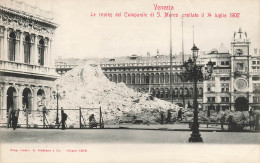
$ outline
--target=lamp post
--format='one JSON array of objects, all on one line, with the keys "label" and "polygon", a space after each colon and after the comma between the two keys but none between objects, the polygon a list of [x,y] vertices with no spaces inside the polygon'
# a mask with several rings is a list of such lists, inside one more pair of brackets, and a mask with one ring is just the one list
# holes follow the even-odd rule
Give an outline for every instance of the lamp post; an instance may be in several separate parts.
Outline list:
[{"label": "lamp post", "polygon": [[198,99],[197,90],[197,83],[198,81],[209,80],[213,71],[213,64],[210,60],[207,64],[207,72],[202,72],[201,66],[197,66],[196,63],[196,61],[198,57],[198,53],[199,49],[197,48],[195,44],[194,44],[191,50],[192,50],[192,58],[194,59],[189,58],[189,60],[185,62],[184,62],[183,66],[185,69],[185,71],[181,73],[181,77],[183,81],[193,81],[193,89],[194,97],[193,101],[194,115],[193,123],[191,127],[192,131],[191,137],[189,138],[189,142],[203,142],[203,140],[199,132],[198,113],[198,104],[197,97]]},{"label": "lamp post", "polygon": [[61,92],[63,93],[63,97],[59,92],[60,85],[58,83],[56,86],[56,92],[54,89],[53,93],[52,91],[54,99],[58,100],[57,101],[57,105],[56,116],[56,125],[60,124],[59,123],[58,111],[59,107],[59,99],[66,97],[65,96],[66,91],[65,93],[65,91]]}]

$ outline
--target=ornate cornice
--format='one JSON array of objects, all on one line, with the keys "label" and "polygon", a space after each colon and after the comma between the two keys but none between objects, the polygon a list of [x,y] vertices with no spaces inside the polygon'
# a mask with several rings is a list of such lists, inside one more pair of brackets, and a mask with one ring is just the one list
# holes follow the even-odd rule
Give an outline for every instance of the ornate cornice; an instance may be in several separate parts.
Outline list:
[{"label": "ornate cornice", "polygon": [[25,29],[26,32],[26,29],[30,31],[30,33],[36,33],[44,35],[53,35],[55,30],[57,26],[57,24],[51,23],[45,20],[41,20],[37,19],[33,16],[29,16],[21,14],[20,14],[9,9],[4,9],[4,7],[2,6],[0,6],[0,25],[8,26],[8,27],[16,29]]},{"label": "ornate cornice", "polygon": [[38,16],[40,15],[30,13],[20,10],[18,10],[11,8],[3,6],[0,3],[0,12],[4,12],[16,15],[18,15],[25,18],[33,20],[39,22],[45,23],[53,27],[53,28],[57,28],[58,26],[59,25],[55,23],[46,18],[42,17],[44,16]]}]

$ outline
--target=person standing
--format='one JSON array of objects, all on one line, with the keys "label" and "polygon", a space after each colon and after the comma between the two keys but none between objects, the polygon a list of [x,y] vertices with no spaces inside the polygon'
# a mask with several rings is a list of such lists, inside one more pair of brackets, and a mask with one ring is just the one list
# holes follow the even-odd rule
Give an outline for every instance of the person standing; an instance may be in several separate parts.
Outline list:
[{"label": "person standing", "polygon": [[171,111],[169,109],[167,112],[167,122],[169,123],[171,120]]},{"label": "person standing", "polygon": [[250,131],[254,131],[255,129],[254,130],[255,124],[255,120],[254,113],[252,109],[250,109],[249,114],[249,121],[250,127]]},{"label": "person standing", "polygon": [[10,106],[8,112],[7,127],[6,125],[7,128],[11,127],[12,123],[12,118],[13,108],[14,107]]},{"label": "person standing", "polygon": [[160,124],[164,124],[164,114],[162,110],[160,113]]},{"label": "person standing", "polygon": [[62,125],[62,130],[65,130],[65,125],[67,118],[67,114],[63,112],[65,111],[62,109],[61,111],[62,117],[62,121],[61,119]]},{"label": "person standing", "polygon": [[210,114],[211,106],[209,106],[207,112],[207,116],[210,117]]},{"label": "person standing", "polygon": [[12,120],[12,125],[14,131],[17,127],[19,114],[20,109],[19,108],[15,111],[13,111]]},{"label": "person standing", "polygon": [[231,115],[230,114],[227,120],[228,124],[228,130],[233,131],[235,128],[235,124],[233,120],[233,116]]},{"label": "person standing", "polygon": [[48,124],[46,117],[47,111],[47,109],[44,103],[43,106],[42,110],[43,116],[43,127],[44,129],[46,125],[46,121]]},{"label": "person standing", "polygon": [[182,117],[183,111],[182,113],[182,108],[180,108],[178,112],[178,121],[180,118],[182,122],[183,119]]},{"label": "person standing", "polygon": [[221,125],[221,130],[224,130],[224,126],[223,128],[226,118],[225,116],[226,116],[225,112],[224,114],[222,114],[220,119]]}]

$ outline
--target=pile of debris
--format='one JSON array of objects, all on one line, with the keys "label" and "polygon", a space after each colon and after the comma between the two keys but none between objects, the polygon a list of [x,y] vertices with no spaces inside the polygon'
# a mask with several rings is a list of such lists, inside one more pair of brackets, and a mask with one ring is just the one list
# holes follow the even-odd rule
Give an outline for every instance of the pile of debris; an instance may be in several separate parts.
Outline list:
[{"label": "pile of debris", "polygon": [[[76,67],[70,71],[69,71],[54,82],[60,85],[59,92],[61,92],[65,91],[65,97],[61,97],[59,101],[59,106],[65,109],[78,109],[79,107],[84,108],[102,108],[103,119],[105,123],[117,123],[126,119],[138,120],[139,119],[145,122],[149,122],[154,123],[159,116],[160,112],[165,112],[170,109],[173,110],[178,110],[178,106],[162,100],[152,97],[148,94],[141,93],[129,88],[123,83],[116,83],[109,81],[103,73],[100,67],[96,64],[88,64]],[[65,111],[68,115],[68,119],[67,124],[75,125],[78,124],[79,119],[79,115],[78,111]],[[83,114],[85,120],[87,121],[89,114],[95,114],[97,119],[99,115],[99,109],[90,109]],[[56,100],[52,98],[51,105],[46,108],[56,108]],[[52,115],[54,112],[49,116],[56,117]],[[54,119],[50,122],[54,123]]]},{"label": "pile of debris", "polygon": [[[226,122],[229,116],[232,116],[234,121],[238,124],[248,123],[249,121],[249,112],[247,111],[238,111],[224,110],[226,111],[215,112],[217,111],[212,111],[210,112],[210,116],[207,115],[207,111],[201,111],[198,113],[198,117],[199,121],[218,122],[220,121],[221,116],[225,114],[225,115]],[[189,122],[193,121],[193,113],[192,111],[188,111],[184,113],[184,120]]]}]

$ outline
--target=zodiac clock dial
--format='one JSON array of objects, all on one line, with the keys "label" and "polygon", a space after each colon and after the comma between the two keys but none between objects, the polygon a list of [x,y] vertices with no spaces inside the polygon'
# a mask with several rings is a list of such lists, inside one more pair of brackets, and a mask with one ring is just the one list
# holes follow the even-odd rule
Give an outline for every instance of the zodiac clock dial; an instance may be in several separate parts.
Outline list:
[{"label": "zodiac clock dial", "polygon": [[247,87],[248,87],[248,83],[246,79],[242,78],[238,78],[237,80],[236,78],[234,85],[236,90],[241,91],[246,91]]},{"label": "zodiac clock dial", "polygon": [[243,50],[241,49],[236,49],[236,54],[240,56],[241,55],[243,55]]}]

